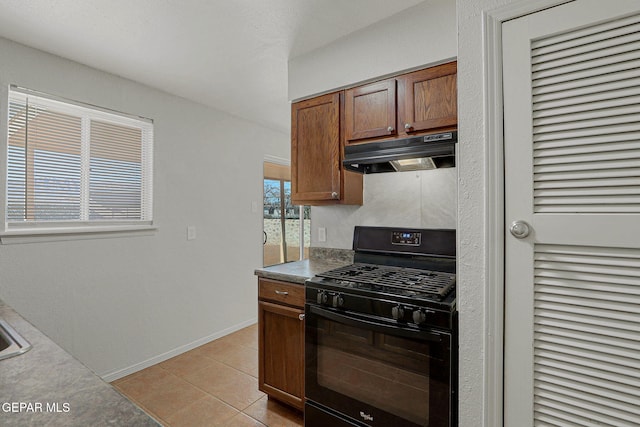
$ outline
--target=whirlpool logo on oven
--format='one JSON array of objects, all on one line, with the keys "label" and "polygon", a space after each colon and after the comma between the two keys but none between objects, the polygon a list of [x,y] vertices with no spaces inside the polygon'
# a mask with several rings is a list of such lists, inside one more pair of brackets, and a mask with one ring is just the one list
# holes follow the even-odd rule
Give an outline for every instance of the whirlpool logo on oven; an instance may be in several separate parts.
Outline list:
[{"label": "whirlpool logo on oven", "polygon": [[365,413],[366,412],[360,411],[360,415],[363,420],[366,421],[373,422],[374,420],[373,416]]}]

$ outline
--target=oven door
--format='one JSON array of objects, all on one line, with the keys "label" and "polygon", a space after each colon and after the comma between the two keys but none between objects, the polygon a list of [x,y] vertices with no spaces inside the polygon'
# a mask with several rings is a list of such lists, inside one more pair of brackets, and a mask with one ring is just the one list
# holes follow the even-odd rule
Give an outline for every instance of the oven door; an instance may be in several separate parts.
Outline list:
[{"label": "oven door", "polygon": [[452,425],[452,364],[451,353],[452,335],[446,332],[412,328],[313,305],[307,304],[305,322],[305,395],[312,413],[322,411],[325,418],[306,416],[305,427],[326,426],[326,417],[335,417],[335,422],[329,425],[409,426],[448,427]]}]

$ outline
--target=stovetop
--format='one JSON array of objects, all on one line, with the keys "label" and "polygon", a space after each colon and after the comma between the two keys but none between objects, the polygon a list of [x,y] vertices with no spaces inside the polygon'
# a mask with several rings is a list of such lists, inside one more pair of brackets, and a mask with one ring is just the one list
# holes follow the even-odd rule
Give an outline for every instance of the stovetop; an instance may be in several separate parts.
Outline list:
[{"label": "stovetop", "polygon": [[356,263],[319,274],[317,276],[335,280],[337,285],[342,285],[346,288],[379,291],[386,293],[410,296],[432,300],[441,300],[448,294],[455,285],[456,281],[455,274],[410,268],[360,263]]},{"label": "stovetop", "polygon": [[317,276],[325,279],[324,284],[330,283],[335,287],[347,290],[372,292],[401,297],[408,297],[415,301],[419,300],[430,301],[443,301],[455,287],[455,274],[403,267],[360,263],[356,263],[319,274]]},{"label": "stovetop", "polygon": [[322,273],[305,282],[305,300],[307,305],[320,307],[338,312],[343,312],[365,316],[372,316],[400,325],[423,328],[441,328],[449,330],[453,327],[453,316],[456,310],[455,275],[451,273],[436,272],[411,268],[356,263],[352,265]]},{"label": "stovetop", "polygon": [[320,307],[325,310],[357,316],[369,316],[406,327],[431,327],[451,329],[456,308],[455,275],[455,251],[456,245],[455,230],[439,229],[419,229],[355,226],[353,239],[354,259],[353,264],[316,275],[305,282],[305,299],[307,307]]}]

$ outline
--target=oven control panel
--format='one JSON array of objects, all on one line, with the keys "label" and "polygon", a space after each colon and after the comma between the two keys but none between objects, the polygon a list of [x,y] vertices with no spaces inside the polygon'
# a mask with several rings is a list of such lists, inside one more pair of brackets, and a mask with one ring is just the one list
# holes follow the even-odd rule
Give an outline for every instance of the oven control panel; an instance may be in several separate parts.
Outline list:
[{"label": "oven control panel", "polygon": [[421,234],[422,233],[418,232],[396,231],[392,231],[392,239],[391,243],[395,245],[414,246],[420,246],[421,242]]}]

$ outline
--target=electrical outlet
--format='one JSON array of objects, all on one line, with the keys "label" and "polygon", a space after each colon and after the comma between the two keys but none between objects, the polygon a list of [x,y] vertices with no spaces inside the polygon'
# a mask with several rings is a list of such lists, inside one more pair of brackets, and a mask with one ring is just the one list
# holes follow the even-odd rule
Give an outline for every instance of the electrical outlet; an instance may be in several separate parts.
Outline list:
[{"label": "electrical outlet", "polygon": [[326,242],[326,228],[324,227],[319,227],[318,230],[318,241],[321,242]]},{"label": "electrical outlet", "polygon": [[194,226],[188,226],[187,229],[187,240],[192,240],[196,239],[196,227]]}]

